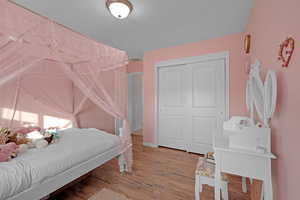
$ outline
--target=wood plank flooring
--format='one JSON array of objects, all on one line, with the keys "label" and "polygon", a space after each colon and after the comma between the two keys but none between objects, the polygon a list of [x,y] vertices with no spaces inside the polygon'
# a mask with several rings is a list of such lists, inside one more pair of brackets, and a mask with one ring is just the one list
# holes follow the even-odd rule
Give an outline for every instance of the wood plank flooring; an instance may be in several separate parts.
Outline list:
[{"label": "wood plank flooring", "polygon": [[[191,154],[181,151],[164,148],[156,148],[144,147],[142,144],[142,135],[133,135],[134,164],[132,174],[119,175],[117,160],[115,159],[94,170],[89,177],[55,195],[50,197],[51,200],[86,200],[94,194],[104,188],[108,188],[124,195],[133,200],[194,200],[194,172],[197,160],[199,155]],[[230,200],[250,200],[250,193],[244,194],[241,188],[241,178],[236,176],[229,176],[230,181],[229,188],[229,196]],[[213,200],[213,188],[205,186],[201,196],[201,200]]]}]

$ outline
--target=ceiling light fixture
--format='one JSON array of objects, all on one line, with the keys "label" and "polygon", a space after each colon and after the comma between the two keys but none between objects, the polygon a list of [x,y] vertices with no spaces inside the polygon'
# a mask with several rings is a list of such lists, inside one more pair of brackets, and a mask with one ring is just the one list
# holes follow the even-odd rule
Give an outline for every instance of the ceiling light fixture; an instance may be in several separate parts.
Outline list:
[{"label": "ceiling light fixture", "polygon": [[130,14],[133,9],[133,5],[127,0],[107,0],[106,3],[106,5],[111,14],[115,17],[119,19],[123,19],[126,18]]}]

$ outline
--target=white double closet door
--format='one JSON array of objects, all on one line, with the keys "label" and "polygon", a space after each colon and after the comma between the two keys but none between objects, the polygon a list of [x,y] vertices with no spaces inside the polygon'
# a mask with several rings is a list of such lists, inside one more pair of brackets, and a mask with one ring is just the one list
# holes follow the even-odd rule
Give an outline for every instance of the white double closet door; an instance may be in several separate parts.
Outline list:
[{"label": "white double closet door", "polygon": [[212,146],[214,138],[218,134],[222,134],[222,124],[224,119],[226,108],[226,102],[225,93],[226,89],[225,74],[225,59],[211,60],[203,62],[173,66],[159,67],[158,72],[158,145],[168,147],[184,150],[197,153],[205,153],[213,150]]}]

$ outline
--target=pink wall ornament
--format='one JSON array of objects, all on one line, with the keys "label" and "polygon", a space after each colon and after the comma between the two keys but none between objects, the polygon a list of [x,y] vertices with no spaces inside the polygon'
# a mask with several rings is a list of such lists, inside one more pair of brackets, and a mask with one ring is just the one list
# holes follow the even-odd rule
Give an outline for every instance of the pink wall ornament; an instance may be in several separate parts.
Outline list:
[{"label": "pink wall ornament", "polygon": [[278,60],[281,60],[283,64],[282,63],[282,67],[288,67],[290,61],[294,51],[295,45],[295,41],[291,36],[284,41],[282,43],[280,46],[279,55]]}]

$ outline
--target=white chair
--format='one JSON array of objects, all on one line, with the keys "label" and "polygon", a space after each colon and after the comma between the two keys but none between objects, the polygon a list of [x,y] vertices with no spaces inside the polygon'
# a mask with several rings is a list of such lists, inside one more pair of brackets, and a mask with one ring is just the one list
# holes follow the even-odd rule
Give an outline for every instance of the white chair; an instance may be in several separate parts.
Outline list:
[{"label": "white chair", "polygon": [[[215,183],[214,179],[215,171],[215,166],[213,163],[209,162],[206,161],[206,158],[202,157],[200,157],[198,161],[195,173],[195,200],[200,200],[200,193],[201,193],[203,189],[203,185],[208,185],[212,187],[214,187],[214,183]],[[227,176],[222,174],[221,189],[222,198],[225,200],[228,200],[228,180]],[[246,177],[242,177],[242,192],[247,193]],[[252,179],[249,180],[252,182]]]},{"label": "white chair", "polygon": [[[203,185],[208,185],[214,187],[214,178],[215,168],[214,164],[206,161],[206,158],[200,157],[198,161],[195,173],[195,200],[200,200],[200,193],[201,193],[203,189]],[[226,176],[224,175],[222,175],[221,190],[222,197],[224,200],[228,200],[228,180]]]}]

